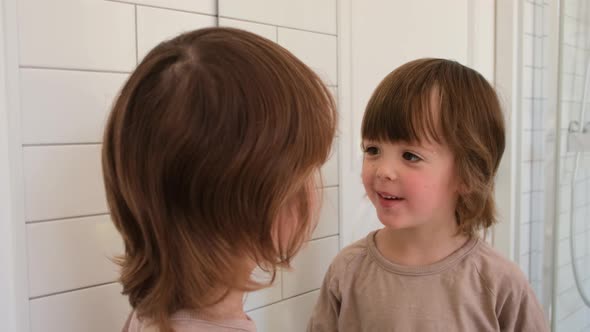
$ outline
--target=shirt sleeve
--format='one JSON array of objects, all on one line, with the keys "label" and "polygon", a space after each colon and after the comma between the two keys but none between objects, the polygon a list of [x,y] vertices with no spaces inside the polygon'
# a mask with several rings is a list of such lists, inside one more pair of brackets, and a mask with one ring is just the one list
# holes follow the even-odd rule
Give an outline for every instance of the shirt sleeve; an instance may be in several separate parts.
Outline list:
[{"label": "shirt sleeve", "polygon": [[513,292],[508,295],[499,313],[498,318],[499,325],[502,332],[549,332],[548,324],[541,307],[528,283],[521,292]]},{"label": "shirt sleeve", "polygon": [[319,297],[314,308],[307,330],[309,332],[334,332],[338,331],[338,322],[341,302],[341,298],[337,280],[334,271],[334,264],[333,262],[324,278]]}]

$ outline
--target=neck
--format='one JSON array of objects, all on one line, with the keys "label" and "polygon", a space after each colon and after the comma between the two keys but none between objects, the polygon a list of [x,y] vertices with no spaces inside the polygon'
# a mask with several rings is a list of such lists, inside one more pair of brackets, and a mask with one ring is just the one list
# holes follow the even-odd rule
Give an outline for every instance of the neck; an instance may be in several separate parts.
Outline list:
[{"label": "neck", "polygon": [[456,223],[454,222],[446,224],[439,227],[396,229],[383,228],[376,234],[376,244],[378,249],[383,256],[389,260],[400,265],[413,266],[420,266],[429,265],[442,260],[450,255],[465,244],[469,238],[466,235],[458,234]]},{"label": "neck", "polygon": [[243,301],[244,293],[243,291],[231,290],[224,299],[217,303],[208,307],[199,310],[197,315],[201,318],[207,320],[237,320],[248,319],[248,318],[243,309]]}]

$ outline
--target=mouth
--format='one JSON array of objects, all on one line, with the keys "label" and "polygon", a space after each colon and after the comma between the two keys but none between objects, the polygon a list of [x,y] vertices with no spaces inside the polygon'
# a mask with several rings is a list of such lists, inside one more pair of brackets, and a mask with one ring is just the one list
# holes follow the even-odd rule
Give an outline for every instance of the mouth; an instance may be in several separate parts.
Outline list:
[{"label": "mouth", "polygon": [[398,196],[392,195],[388,194],[390,193],[381,192],[377,192],[377,195],[381,198],[388,201],[400,201],[404,199],[404,198]]}]

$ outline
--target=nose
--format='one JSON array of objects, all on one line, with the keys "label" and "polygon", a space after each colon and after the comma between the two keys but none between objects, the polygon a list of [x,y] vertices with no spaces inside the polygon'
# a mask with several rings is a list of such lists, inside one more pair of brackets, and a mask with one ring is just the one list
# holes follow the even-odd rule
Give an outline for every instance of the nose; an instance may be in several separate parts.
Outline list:
[{"label": "nose", "polygon": [[397,179],[398,177],[397,172],[395,169],[394,165],[390,164],[383,163],[379,163],[376,167],[376,175],[377,179],[384,181],[392,181]]}]

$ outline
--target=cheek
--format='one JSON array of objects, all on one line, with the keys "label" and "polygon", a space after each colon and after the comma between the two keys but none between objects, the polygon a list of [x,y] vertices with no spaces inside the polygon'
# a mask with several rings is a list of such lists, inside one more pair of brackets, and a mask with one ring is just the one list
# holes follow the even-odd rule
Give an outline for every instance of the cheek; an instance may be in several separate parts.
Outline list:
[{"label": "cheek", "polygon": [[363,163],[361,175],[362,181],[366,189],[372,183],[374,174],[374,166],[365,160]]}]

